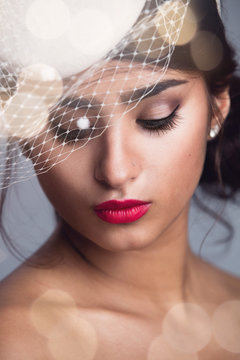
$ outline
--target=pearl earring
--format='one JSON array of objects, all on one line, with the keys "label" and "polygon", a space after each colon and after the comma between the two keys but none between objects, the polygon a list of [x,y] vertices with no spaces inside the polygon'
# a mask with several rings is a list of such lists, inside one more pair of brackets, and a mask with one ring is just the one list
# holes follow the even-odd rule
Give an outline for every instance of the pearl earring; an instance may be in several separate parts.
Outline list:
[{"label": "pearl earring", "polygon": [[219,124],[216,124],[212,129],[211,127],[210,131],[209,135],[211,139],[214,139],[218,134],[220,130],[220,128]]}]

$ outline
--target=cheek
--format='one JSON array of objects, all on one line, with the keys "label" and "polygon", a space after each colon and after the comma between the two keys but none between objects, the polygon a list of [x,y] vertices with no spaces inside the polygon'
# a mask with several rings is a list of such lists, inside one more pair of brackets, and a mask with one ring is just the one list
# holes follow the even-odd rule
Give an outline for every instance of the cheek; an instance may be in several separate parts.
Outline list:
[{"label": "cheek", "polygon": [[[87,147],[74,151],[67,159],[62,158],[63,161],[56,164],[48,171],[45,173],[38,175],[39,181],[45,193],[52,204],[60,214],[64,215],[64,213],[71,217],[80,211],[81,205],[83,202],[88,201],[89,189],[91,186],[92,173],[90,164],[91,162],[91,154],[87,151]],[[41,161],[44,161],[43,156]],[[51,157],[50,162],[51,164]]]},{"label": "cheek", "polygon": [[163,201],[165,206],[184,205],[190,200],[199,182],[203,167],[205,158],[207,140],[208,118],[207,110],[198,114],[197,118],[191,120],[181,124],[169,134],[164,135],[159,138],[159,145],[153,150],[155,154],[152,165],[152,181],[156,190],[157,196]]}]

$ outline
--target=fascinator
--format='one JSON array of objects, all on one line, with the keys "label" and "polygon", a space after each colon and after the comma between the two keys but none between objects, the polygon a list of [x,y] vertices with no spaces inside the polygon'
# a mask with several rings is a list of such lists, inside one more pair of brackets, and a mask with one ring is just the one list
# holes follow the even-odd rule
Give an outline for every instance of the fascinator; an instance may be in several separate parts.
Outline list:
[{"label": "fascinator", "polygon": [[[161,80],[169,66],[175,48],[191,41],[197,30],[197,19],[189,8],[190,0],[74,0],[2,0],[0,6],[0,134],[0,189],[47,171],[69,157],[74,151],[78,151],[106,131],[109,126],[114,126],[114,116],[123,117],[136,106],[146,95],[154,90],[156,82]],[[144,92],[142,75],[147,67],[149,76],[144,81]],[[121,89],[116,95],[115,82],[121,85]],[[130,96],[124,96],[125,92],[131,90]],[[216,0],[219,11],[221,2]]]}]

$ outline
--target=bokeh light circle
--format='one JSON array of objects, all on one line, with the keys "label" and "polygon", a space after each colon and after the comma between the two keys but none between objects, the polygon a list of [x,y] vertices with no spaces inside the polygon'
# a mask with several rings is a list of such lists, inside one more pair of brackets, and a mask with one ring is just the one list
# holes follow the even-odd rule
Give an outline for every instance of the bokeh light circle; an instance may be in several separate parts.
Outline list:
[{"label": "bokeh light circle", "polygon": [[27,27],[32,34],[37,37],[44,40],[50,40],[58,38],[66,32],[68,28],[71,21],[70,12],[68,7],[64,1],[60,0],[36,0],[32,2],[27,11],[25,21]]},{"label": "bokeh light circle", "polygon": [[172,307],[163,320],[163,324],[162,328],[164,337],[169,344],[180,351],[187,353],[192,353],[197,352],[201,350],[207,345],[210,340],[212,333],[210,320],[206,312],[199,306],[195,304],[189,303],[181,303]]},{"label": "bokeh light circle", "polygon": [[39,333],[45,337],[50,338],[57,338],[66,335],[66,328],[64,325],[69,317],[74,313],[75,314],[76,310],[75,306],[76,306],[74,299],[66,292],[58,289],[49,289],[42,295],[34,301],[31,307],[30,314],[31,319],[34,326]]},{"label": "bokeh light circle", "polygon": [[222,60],[223,56],[223,47],[219,39],[213,34],[209,32],[205,31],[199,31],[191,43],[191,54],[194,62],[198,69],[202,71],[210,71],[214,69],[219,65]]},{"label": "bokeh light circle", "polygon": [[102,11],[93,8],[89,8],[81,11],[73,17],[70,28],[68,33],[69,39],[75,49],[82,54],[91,55],[99,54],[103,54],[111,47],[114,35],[114,28],[111,19],[107,14]]},{"label": "bokeh light circle", "polygon": [[30,311],[30,318],[36,330],[43,336],[48,339],[48,348],[54,359],[59,360],[92,360],[96,354],[98,343],[97,333],[92,324],[82,317],[72,296],[63,290],[57,289],[49,289],[42,295],[33,302]]},{"label": "bokeh light circle", "polygon": [[198,24],[197,19],[194,14],[194,13],[189,6],[184,19],[183,25],[180,32],[179,37],[177,41],[176,45],[181,46],[179,45],[184,45],[190,42],[194,37],[196,33],[198,28]]},{"label": "bokeh light circle", "polygon": [[[175,0],[171,1],[165,2],[161,5],[160,9],[155,18],[155,22],[160,36],[165,43],[179,45],[183,45],[191,41],[195,35],[197,30],[197,20],[193,12],[190,7],[186,10],[181,0]],[[181,31],[177,31],[181,28]]]},{"label": "bokeh light circle", "polygon": [[4,125],[6,129],[8,136],[10,136],[22,139],[34,137],[40,133],[43,130],[47,123],[48,117],[48,110],[44,102],[37,97],[31,95],[27,96],[25,93],[19,92],[10,99],[7,104],[5,108],[4,117]]},{"label": "bokeh light circle", "polygon": [[170,345],[165,339],[162,335],[158,337],[157,337],[153,340],[149,349],[147,360],[198,360],[198,355],[199,354],[195,353],[188,354],[184,352],[180,352],[180,351],[170,346]]},{"label": "bokeh light circle", "polygon": [[33,64],[29,66],[24,68],[23,68],[18,78],[18,92],[32,95],[37,97],[44,102],[49,107],[53,105],[58,101],[61,96],[63,92],[63,83],[62,78],[58,72],[55,68],[49,65],[45,64]]},{"label": "bokeh light circle", "polygon": [[98,346],[98,341],[97,334],[93,326],[89,322],[82,318],[81,319],[80,313],[76,312],[72,318],[68,318],[69,322],[65,324],[67,326],[67,330],[63,337],[57,338],[53,338],[48,340],[48,347],[54,359],[59,360],[91,360],[95,357]]},{"label": "bokeh light circle", "polygon": [[53,106],[58,101],[62,94],[63,90],[63,82],[61,77],[57,71],[51,66],[43,64],[34,64],[24,68],[19,75],[15,94],[7,100],[4,106],[4,113],[2,110],[1,123],[5,128],[4,133],[6,133],[10,136],[23,139],[24,138],[31,138],[37,136],[46,126],[48,122],[49,112],[49,107]]},{"label": "bokeh light circle", "polygon": [[240,353],[240,301],[233,300],[224,303],[218,307],[215,311],[213,315],[213,332],[215,339],[221,347],[230,352],[235,353]]}]

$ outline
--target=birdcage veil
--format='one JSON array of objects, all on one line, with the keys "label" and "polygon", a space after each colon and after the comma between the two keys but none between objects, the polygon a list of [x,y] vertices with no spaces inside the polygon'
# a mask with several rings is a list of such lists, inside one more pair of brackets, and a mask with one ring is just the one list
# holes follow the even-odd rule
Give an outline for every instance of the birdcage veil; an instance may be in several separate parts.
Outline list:
[{"label": "birdcage veil", "polygon": [[[169,65],[175,46],[190,41],[189,34],[181,37],[181,32],[188,9],[191,0],[136,0],[130,2],[126,0],[77,0],[2,0],[0,4],[0,119],[0,189],[44,172],[66,159],[94,139],[102,135],[109,126],[114,126],[114,116],[123,117],[137,105],[141,99],[154,89],[155,83],[163,77]],[[143,93],[143,72],[148,68],[148,76],[145,80]],[[115,91],[115,82],[119,85]]]}]

